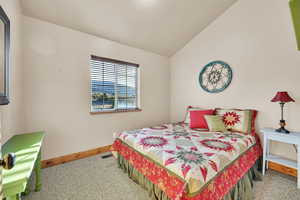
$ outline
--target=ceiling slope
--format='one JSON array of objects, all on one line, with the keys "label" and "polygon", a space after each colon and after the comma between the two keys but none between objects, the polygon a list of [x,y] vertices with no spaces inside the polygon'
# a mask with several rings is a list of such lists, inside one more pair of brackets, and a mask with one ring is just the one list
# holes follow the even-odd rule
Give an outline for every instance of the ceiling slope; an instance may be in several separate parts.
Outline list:
[{"label": "ceiling slope", "polygon": [[24,15],[42,20],[107,39],[131,46],[149,51],[165,56],[171,56],[179,50],[209,24],[228,9],[236,0],[83,0],[21,0]]}]

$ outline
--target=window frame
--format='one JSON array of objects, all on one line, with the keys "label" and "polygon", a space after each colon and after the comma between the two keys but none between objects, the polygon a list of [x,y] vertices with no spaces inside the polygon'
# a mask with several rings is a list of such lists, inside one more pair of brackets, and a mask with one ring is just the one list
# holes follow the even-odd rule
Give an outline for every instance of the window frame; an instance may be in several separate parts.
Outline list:
[{"label": "window frame", "polygon": [[135,63],[113,59],[105,57],[95,56],[96,55],[91,55],[90,58],[90,62],[93,60],[96,60],[102,62],[107,62],[124,65],[129,65],[134,66],[137,68],[136,81],[136,108],[130,109],[132,108],[120,109],[111,109],[95,111],[92,110],[92,78],[91,80],[92,67],[90,63],[90,93],[89,92],[90,98],[90,114],[94,115],[97,114],[117,113],[132,112],[139,112],[143,110],[140,107],[140,101],[139,97],[140,91],[139,85],[140,87],[139,80],[139,75],[140,65]]}]

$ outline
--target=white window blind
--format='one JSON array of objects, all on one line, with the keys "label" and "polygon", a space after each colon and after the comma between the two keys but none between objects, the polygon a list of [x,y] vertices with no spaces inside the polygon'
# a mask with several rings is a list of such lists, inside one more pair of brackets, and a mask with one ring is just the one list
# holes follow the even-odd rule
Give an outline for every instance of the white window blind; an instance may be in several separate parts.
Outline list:
[{"label": "white window blind", "polygon": [[91,112],[119,111],[126,111],[138,109],[137,84],[138,73],[138,69],[139,65],[107,58],[104,58],[95,56],[91,56],[90,64],[91,70]]}]

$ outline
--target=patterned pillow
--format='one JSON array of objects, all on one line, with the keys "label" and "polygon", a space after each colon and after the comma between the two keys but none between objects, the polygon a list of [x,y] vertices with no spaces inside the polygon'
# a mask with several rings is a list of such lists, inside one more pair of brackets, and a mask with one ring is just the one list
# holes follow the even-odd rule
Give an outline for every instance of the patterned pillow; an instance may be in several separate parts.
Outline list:
[{"label": "patterned pillow", "polygon": [[225,125],[221,116],[217,115],[206,115],[203,117],[205,117],[207,125],[208,125],[209,131],[226,132],[227,130],[227,129]]},{"label": "patterned pillow", "polygon": [[257,112],[257,111],[253,110],[249,110],[229,109],[216,109],[216,114],[222,117],[222,119],[224,123],[228,130],[229,130],[246,134],[254,134],[255,132],[255,120]]}]

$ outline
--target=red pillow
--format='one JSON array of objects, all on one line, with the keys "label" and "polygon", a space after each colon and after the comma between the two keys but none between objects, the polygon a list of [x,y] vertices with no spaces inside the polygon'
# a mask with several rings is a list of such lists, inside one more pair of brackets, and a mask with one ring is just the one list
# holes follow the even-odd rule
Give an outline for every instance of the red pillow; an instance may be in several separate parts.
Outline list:
[{"label": "red pillow", "polygon": [[256,134],[256,129],[255,131],[256,126],[255,123],[258,112],[257,110],[251,110],[253,114],[252,119],[251,125],[252,127],[251,133],[254,137]]},{"label": "red pillow", "polygon": [[208,126],[204,117],[204,115],[214,115],[215,111],[216,110],[193,110],[195,111],[190,111],[190,119],[191,123],[190,124],[190,128],[195,128],[208,129]]}]

